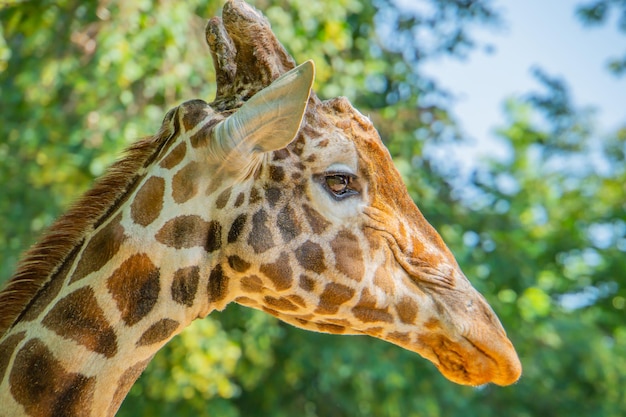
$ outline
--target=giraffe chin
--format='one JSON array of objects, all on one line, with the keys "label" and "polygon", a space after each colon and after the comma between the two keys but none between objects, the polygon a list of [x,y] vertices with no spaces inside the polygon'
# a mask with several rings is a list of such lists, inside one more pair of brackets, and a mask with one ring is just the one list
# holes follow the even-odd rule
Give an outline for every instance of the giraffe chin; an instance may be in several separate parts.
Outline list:
[{"label": "giraffe chin", "polygon": [[502,386],[510,385],[518,381],[521,375],[521,365],[518,357],[512,345],[508,339],[501,341],[492,340],[485,344],[463,337],[456,341],[451,340],[442,334],[430,333],[418,337],[418,342],[421,346],[417,349],[409,347],[433,363],[446,378],[456,383],[463,385],[477,386],[492,383]]}]

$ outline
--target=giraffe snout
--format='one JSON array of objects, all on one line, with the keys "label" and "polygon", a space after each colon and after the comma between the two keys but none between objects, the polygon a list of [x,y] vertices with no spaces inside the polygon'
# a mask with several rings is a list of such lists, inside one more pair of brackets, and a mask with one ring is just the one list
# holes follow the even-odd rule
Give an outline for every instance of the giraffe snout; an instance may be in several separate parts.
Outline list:
[{"label": "giraffe snout", "polygon": [[442,374],[456,383],[475,386],[490,383],[504,386],[515,383],[520,377],[522,370],[519,358],[500,321],[486,300],[471,284],[459,268],[445,268],[429,269],[427,273],[421,272],[418,277],[412,277],[412,281],[425,291],[432,303],[431,316],[423,322],[423,327],[418,330],[416,347],[411,348],[435,364]]},{"label": "giraffe snout", "polygon": [[448,318],[456,328],[459,333],[460,339],[458,343],[460,352],[465,352],[468,369],[473,369],[473,373],[476,379],[469,381],[470,385],[478,385],[490,382],[500,385],[509,385],[516,382],[520,378],[522,370],[519,358],[500,321],[491,307],[483,296],[476,290],[472,286],[462,273],[458,272],[455,289],[449,296],[447,312]]}]

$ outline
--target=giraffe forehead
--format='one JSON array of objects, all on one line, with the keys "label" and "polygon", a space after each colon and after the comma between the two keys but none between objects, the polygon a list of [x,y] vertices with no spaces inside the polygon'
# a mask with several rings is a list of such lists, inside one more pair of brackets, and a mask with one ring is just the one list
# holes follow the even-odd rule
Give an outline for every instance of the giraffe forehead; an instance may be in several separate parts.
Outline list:
[{"label": "giraffe forehead", "polygon": [[341,171],[347,169],[352,173],[358,172],[358,156],[354,142],[342,132],[337,130],[334,130],[322,136],[322,141],[312,142],[307,154],[303,155],[306,164],[312,173],[322,173],[328,171]]}]

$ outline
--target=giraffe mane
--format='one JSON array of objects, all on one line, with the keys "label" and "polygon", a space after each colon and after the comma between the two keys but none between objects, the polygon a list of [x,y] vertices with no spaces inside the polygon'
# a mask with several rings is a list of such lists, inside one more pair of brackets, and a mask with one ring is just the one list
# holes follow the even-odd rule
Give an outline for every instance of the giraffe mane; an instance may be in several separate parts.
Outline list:
[{"label": "giraffe mane", "polygon": [[120,205],[136,183],[139,177],[138,171],[152,163],[172,136],[164,123],[162,129],[157,135],[143,139],[130,146],[121,158],[108,169],[105,175],[98,179],[92,188],[74,203],[68,211],[54,222],[40,240],[25,253],[14,274],[0,293],[0,337],[8,331],[35,298],[40,290],[51,281],[54,275],[58,273],[84,239],[85,235],[99,225]]}]

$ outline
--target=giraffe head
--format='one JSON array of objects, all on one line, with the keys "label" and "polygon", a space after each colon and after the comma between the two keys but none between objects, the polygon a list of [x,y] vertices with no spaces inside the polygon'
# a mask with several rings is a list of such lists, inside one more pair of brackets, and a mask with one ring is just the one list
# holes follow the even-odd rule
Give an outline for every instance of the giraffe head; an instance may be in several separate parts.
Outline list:
[{"label": "giraffe head", "polygon": [[212,237],[224,243],[213,246],[219,260],[210,273],[208,289],[212,308],[221,308],[231,301],[262,310],[298,327],[324,332],[344,334],[368,334],[416,352],[433,362],[445,376],[456,383],[475,385],[491,382],[502,385],[514,383],[522,373],[519,359],[494,312],[464,276],[449,249],[413,203],[390,156],[370,120],[356,111],[344,97],[321,102],[311,90],[315,70],[312,61],[297,66],[274,36],[264,17],[240,0],[227,2],[222,17],[210,20],[206,34],[216,67],[218,86],[216,99],[210,105],[198,100],[183,104],[167,118],[165,124],[184,126],[213,176],[209,190],[219,220]]}]

